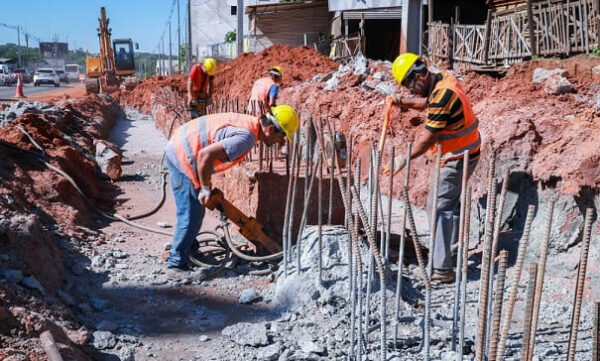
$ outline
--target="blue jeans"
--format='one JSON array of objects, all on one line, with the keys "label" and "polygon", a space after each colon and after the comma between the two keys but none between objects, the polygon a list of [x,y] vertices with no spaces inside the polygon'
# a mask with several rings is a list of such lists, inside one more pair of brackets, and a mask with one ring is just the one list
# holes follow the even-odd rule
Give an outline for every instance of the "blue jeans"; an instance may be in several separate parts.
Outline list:
[{"label": "blue jeans", "polygon": [[167,267],[172,267],[185,268],[188,263],[191,247],[199,230],[200,230],[205,212],[205,207],[198,200],[198,196],[199,190],[195,189],[189,178],[182,172],[166,157],[165,159],[168,166],[170,179],[176,207],[177,224],[176,225],[170,254],[167,259]]}]

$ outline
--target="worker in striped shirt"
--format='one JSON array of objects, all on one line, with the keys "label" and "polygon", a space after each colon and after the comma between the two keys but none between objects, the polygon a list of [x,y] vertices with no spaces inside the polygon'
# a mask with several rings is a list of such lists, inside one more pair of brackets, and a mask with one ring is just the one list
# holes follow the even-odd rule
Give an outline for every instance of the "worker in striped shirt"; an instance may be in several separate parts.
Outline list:
[{"label": "worker in striped shirt", "polygon": [[[462,173],[464,165],[463,159],[465,150],[469,153],[468,175],[472,174],[478,162],[481,143],[477,119],[466,94],[456,77],[447,72],[435,73],[431,72],[417,54],[403,53],[393,62],[392,71],[395,79],[415,96],[410,98],[397,95],[390,96],[386,101],[394,105],[425,111],[427,117],[424,128],[411,153],[411,159],[417,158],[429,150],[434,154],[438,144],[441,146],[442,156],[437,204],[433,205],[431,185],[428,200],[428,211],[437,206],[437,219],[429,221],[430,225],[436,221],[436,231],[434,241],[432,282],[445,283],[454,281],[454,276],[451,247],[458,242],[458,230]],[[394,160],[394,168],[396,172],[403,168],[407,160],[401,155]]]}]

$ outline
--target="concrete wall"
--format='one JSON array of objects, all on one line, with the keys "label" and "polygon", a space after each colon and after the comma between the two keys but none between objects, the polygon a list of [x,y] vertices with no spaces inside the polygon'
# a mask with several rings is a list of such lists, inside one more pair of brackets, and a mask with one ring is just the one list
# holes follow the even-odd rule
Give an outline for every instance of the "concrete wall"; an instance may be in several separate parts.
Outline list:
[{"label": "concrete wall", "polygon": [[[192,54],[196,55],[207,45],[224,42],[225,34],[230,31],[236,31],[237,27],[237,15],[231,15],[231,6],[237,6],[237,0],[191,0],[192,38]],[[277,3],[277,0],[244,0],[244,7],[252,5],[273,3]],[[249,21],[248,16],[244,14],[244,33],[247,34]],[[238,11],[244,11],[244,9],[238,9]]]}]

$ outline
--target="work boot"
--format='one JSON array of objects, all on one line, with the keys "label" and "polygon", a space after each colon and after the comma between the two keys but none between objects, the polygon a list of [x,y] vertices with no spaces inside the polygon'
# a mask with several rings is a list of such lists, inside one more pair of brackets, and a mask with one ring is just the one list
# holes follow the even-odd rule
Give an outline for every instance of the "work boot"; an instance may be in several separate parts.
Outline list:
[{"label": "work boot", "polygon": [[434,270],[431,278],[431,282],[435,284],[442,284],[453,283],[455,279],[455,273],[452,269],[448,270],[436,270],[438,269]]},{"label": "work boot", "polygon": [[168,267],[165,272],[165,273],[169,279],[175,280],[196,281],[200,281],[206,278],[206,274],[203,270],[197,271],[192,269],[188,267]]}]

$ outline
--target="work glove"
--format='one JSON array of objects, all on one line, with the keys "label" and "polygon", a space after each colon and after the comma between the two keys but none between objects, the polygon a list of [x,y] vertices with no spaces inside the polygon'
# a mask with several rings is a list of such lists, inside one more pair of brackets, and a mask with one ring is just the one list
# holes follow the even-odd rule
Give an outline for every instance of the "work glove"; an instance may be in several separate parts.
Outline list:
[{"label": "work glove", "polygon": [[198,199],[200,203],[204,205],[205,204],[208,202],[211,197],[211,188],[208,186],[202,186],[198,195]]},{"label": "work glove", "polygon": [[[394,172],[393,174],[395,175],[406,166],[406,158],[403,156],[398,156],[394,158]],[[384,169],[384,174],[389,177],[391,170],[389,165],[387,165]]]}]

